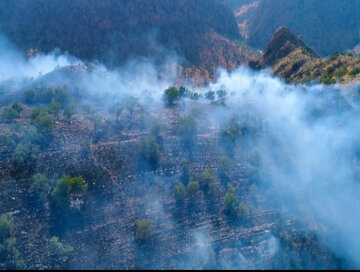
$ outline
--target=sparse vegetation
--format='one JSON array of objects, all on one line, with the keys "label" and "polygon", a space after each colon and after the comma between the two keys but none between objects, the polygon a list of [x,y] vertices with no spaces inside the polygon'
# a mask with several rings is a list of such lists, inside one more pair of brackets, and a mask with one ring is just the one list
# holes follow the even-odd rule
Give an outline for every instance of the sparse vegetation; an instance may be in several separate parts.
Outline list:
[{"label": "sparse vegetation", "polygon": [[2,118],[8,121],[13,121],[15,119],[20,117],[20,113],[21,113],[23,109],[21,105],[17,103],[14,103],[10,108],[6,108],[3,112],[2,114]]},{"label": "sparse vegetation", "polygon": [[53,236],[49,241],[49,246],[52,254],[56,256],[58,258],[64,258],[66,259],[73,253],[74,249],[74,248],[68,245],[65,245],[59,241],[59,238],[55,236]]},{"label": "sparse vegetation", "polygon": [[178,131],[179,135],[182,140],[183,144],[187,146],[187,147],[191,147],[192,144],[194,144],[195,139],[197,131],[196,126],[196,120],[193,114],[189,113],[191,114],[187,115],[179,120],[179,124]]},{"label": "sparse vegetation", "polygon": [[160,158],[160,147],[156,140],[156,136],[150,136],[142,141],[140,145],[140,154],[143,159],[149,163],[152,168],[156,168],[159,162]]},{"label": "sparse vegetation", "polygon": [[20,253],[16,247],[16,240],[12,235],[13,229],[14,227],[12,221],[5,215],[0,216],[0,268],[7,270],[20,269],[24,269],[24,261],[20,257]]},{"label": "sparse vegetation", "polygon": [[149,219],[141,219],[143,220],[138,220],[136,223],[136,236],[139,241],[143,242],[150,239],[153,233],[153,224],[151,220]]},{"label": "sparse vegetation", "polygon": [[352,69],[349,73],[351,76],[354,76],[360,73],[360,67],[356,67]]}]

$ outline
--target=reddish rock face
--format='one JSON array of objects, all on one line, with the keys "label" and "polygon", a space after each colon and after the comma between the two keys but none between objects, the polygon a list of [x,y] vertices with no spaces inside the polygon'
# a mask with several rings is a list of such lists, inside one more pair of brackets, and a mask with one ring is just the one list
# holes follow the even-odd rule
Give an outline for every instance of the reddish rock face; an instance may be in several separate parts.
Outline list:
[{"label": "reddish rock face", "polygon": [[292,33],[287,27],[279,27],[276,31],[268,44],[262,57],[260,61],[262,65],[269,66],[273,65],[280,59],[288,55],[292,52],[297,48],[301,48],[310,54],[316,55],[314,51],[305,44],[302,40],[301,36],[297,36]]}]

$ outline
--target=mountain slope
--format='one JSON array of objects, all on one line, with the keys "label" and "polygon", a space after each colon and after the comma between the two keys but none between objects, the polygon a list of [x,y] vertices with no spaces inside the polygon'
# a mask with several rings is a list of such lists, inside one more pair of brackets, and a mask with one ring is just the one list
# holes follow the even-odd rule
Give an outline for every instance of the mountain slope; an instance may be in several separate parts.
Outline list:
[{"label": "mountain slope", "polygon": [[[82,59],[97,59],[109,65],[117,65],[129,59],[145,56],[153,58],[159,62],[164,61],[164,55],[170,55],[175,52],[182,58],[182,64],[186,67],[194,67],[207,70],[214,69],[220,65],[228,69],[244,62],[247,58],[246,53],[238,43],[240,37],[235,18],[229,8],[220,1],[216,0],[204,0],[194,1],[180,0],[176,1],[168,0],[105,0],[101,1],[87,0],[19,0],[15,1],[3,0],[0,3],[0,29],[21,49],[26,52],[30,49],[47,52],[57,47]],[[220,48],[218,41],[227,45]],[[211,55],[206,53],[211,50]]]},{"label": "mountain slope", "polygon": [[243,0],[227,0],[232,8],[237,19],[242,36],[247,40],[250,45],[256,48],[264,48],[276,29],[281,26],[286,26],[303,37],[304,41],[319,54],[326,57],[335,51],[342,51],[352,49],[360,43],[360,5],[360,1],[356,0],[290,0],[252,0],[247,1]]},{"label": "mountain slope", "polygon": [[314,51],[303,42],[301,37],[294,35],[287,27],[280,27],[274,34],[267,46],[263,54],[259,61],[251,63],[252,67],[256,68],[271,67],[273,74],[284,78],[286,81],[296,83],[300,82],[319,81],[325,84],[331,84],[337,81],[344,84],[360,80],[360,60],[350,54],[334,54],[329,58],[324,58],[318,57]]}]

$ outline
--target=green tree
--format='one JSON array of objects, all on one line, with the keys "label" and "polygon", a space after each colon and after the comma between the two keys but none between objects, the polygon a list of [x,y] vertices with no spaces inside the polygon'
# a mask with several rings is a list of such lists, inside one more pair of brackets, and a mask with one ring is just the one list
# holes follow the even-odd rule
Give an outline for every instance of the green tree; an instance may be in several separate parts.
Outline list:
[{"label": "green tree", "polygon": [[59,258],[63,258],[67,259],[73,252],[74,251],[73,247],[69,246],[70,245],[65,245],[59,241],[59,238],[55,236],[54,236],[50,239],[49,243],[49,247],[51,251],[52,254]]},{"label": "green tree", "polygon": [[85,180],[81,177],[77,177],[71,178],[67,176],[64,176],[64,177],[58,180],[54,189],[51,195],[53,199],[57,204],[59,207],[64,208],[68,208],[70,205],[70,201],[73,195],[75,194],[83,196],[86,194],[88,185],[87,184]]},{"label": "green tree", "polygon": [[187,159],[185,158],[181,160],[180,165],[180,175],[181,181],[186,182],[188,182],[190,177],[190,161]]},{"label": "green tree", "polygon": [[53,115],[56,116],[57,116],[61,108],[61,104],[55,101],[54,100],[48,108],[48,113]]},{"label": "green tree", "polygon": [[54,126],[54,120],[53,116],[46,113],[41,113],[35,120],[35,124],[38,130],[42,133],[47,133],[51,132]]},{"label": "green tree", "polygon": [[183,144],[184,144],[188,147],[189,147],[195,142],[195,138],[197,132],[196,125],[197,127],[196,120],[192,114],[189,114],[179,120],[178,131],[180,137],[181,137]]},{"label": "green tree", "polygon": [[22,166],[30,159],[31,155],[31,150],[27,147],[22,144],[19,144],[16,148],[12,158],[13,163],[17,166],[21,167]]},{"label": "green tree", "polygon": [[0,218],[0,243],[4,242],[11,234],[13,230],[13,224],[11,220],[5,215],[3,213]]},{"label": "green tree", "polygon": [[0,263],[3,263],[5,266],[5,270],[23,269],[25,265],[24,261],[20,258],[20,253],[16,247],[16,239],[12,237],[5,240],[5,242],[1,243],[0,244]]},{"label": "green tree", "polygon": [[141,219],[143,220],[138,220],[136,223],[136,236],[138,240],[142,241],[142,242],[147,240],[150,239],[153,233],[153,224],[151,220],[149,219]]},{"label": "green tree", "polygon": [[175,185],[173,189],[173,193],[176,200],[176,201],[180,201],[184,199],[187,195],[186,189],[183,183],[178,183],[180,184]]},{"label": "green tree", "polygon": [[73,108],[74,107],[70,106],[66,108],[65,107],[64,114],[65,118],[69,121],[70,121],[72,116],[73,116],[74,112]]},{"label": "green tree", "polygon": [[215,182],[211,182],[209,186],[209,194],[213,196],[217,195],[218,194],[220,190],[220,186]]},{"label": "green tree", "polygon": [[224,199],[225,211],[228,213],[233,215],[237,213],[238,212],[239,204],[238,198],[237,198],[235,190],[232,186],[229,186],[228,190],[225,195]]},{"label": "green tree", "polygon": [[20,114],[23,110],[23,108],[20,104],[16,103],[13,103],[11,108],[15,111]]},{"label": "green tree", "polygon": [[228,182],[230,178],[230,161],[227,157],[223,157],[219,160],[218,165],[218,173],[220,180],[224,182]]},{"label": "green tree", "polygon": [[179,99],[180,95],[179,90],[175,87],[169,87],[169,88],[165,90],[164,95],[164,99],[168,106],[173,106],[178,99]]},{"label": "green tree", "polygon": [[199,182],[195,181],[190,181],[187,185],[187,194],[190,196],[192,196],[196,194],[199,190]]},{"label": "green tree", "polygon": [[21,105],[17,103],[14,103],[10,108],[6,108],[3,112],[2,114],[2,118],[8,121],[13,121],[15,119],[20,117],[20,114],[23,109]]},{"label": "green tree", "polygon": [[209,188],[209,185],[216,182],[216,179],[213,174],[211,170],[209,169],[207,169],[198,177],[200,182],[201,187],[205,188]]},{"label": "green tree", "polygon": [[16,146],[15,142],[10,136],[6,135],[1,135],[0,138],[0,144],[5,147],[9,150],[13,151],[14,150]]},{"label": "green tree", "polygon": [[214,101],[215,99],[215,92],[210,90],[209,91],[205,93],[205,98],[211,101]]},{"label": "green tree", "polygon": [[354,76],[360,73],[360,67],[356,67],[352,69],[349,74],[353,76]]},{"label": "green tree", "polygon": [[144,139],[143,140],[140,145],[140,153],[143,159],[144,159],[149,162],[152,168],[156,168],[160,159],[160,147],[156,140],[156,136],[149,136],[148,138]]},{"label": "green tree", "polygon": [[17,269],[22,269],[24,266],[24,262],[20,258],[20,254],[16,247],[16,238],[11,237],[13,230],[13,222],[5,215],[0,216],[0,264],[3,264],[6,270]]},{"label": "green tree", "polygon": [[36,94],[35,90],[31,89],[26,91],[25,91],[23,95],[23,101],[27,104],[34,104],[36,99],[35,100]]},{"label": "green tree", "polygon": [[68,91],[64,89],[56,88],[53,92],[53,99],[57,102],[64,106],[69,99],[69,95]]},{"label": "green tree", "polygon": [[37,173],[36,175],[32,176],[32,184],[31,184],[29,192],[31,193],[35,193],[43,202],[46,202],[50,193],[51,185],[51,180],[47,178],[44,174]]}]

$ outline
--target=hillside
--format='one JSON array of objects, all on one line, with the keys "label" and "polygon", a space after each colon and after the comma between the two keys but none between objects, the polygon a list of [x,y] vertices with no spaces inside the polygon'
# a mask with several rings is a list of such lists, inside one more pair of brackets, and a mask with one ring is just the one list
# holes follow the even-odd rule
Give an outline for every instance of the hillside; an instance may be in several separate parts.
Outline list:
[{"label": "hillside", "polygon": [[296,33],[302,36],[305,42],[319,54],[322,56],[328,56],[336,51],[342,51],[352,49],[360,43],[360,22],[358,19],[360,15],[360,2],[356,0],[349,0],[345,1],[339,0],[269,0],[265,1],[259,0],[227,0],[237,19],[240,31],[242,35],[250,45],[256,48],[263,49],[276,29],[281,26],[286,26]]},{"label": "hillside", "polygon": [[201,70],[202,74],[211,77],[215,69],[220,65],[228,69],[233,68],[246,61],[252,54],[250,49],[244,47],[239,41],[240,37],[235,19],[230,9],[220,1],[214,0],[187,1],[155,0],[125,0],[121,1],[111,0],[98,1],[84,0],[37,0],[29,1],[25,0],[13,1],[6,0],[0,2],[0,28],[11,41],[26,53],[31,49],[35,51],[48,52],[58,48],[84,60],[100,60],[110,66],[118,65],[130,59],[145,57],[149,57],[157,63],[163,62],[167,56],[176,55],[189,74],[193,69]]},{"label": "hillside", "polygon": [[327,84],[331,84],[337,81],[343,84],[360,81],[360,59],[355,57],[351,54],[341,54],[339,53],[333,54],[328,58],[321,58],[308,46],[303,42],[301,37],[294,34],[286,27],[279,27],[275,32],[259,61],[250,63],[252,67],[257,68],[271,67],[273,74],[283,78],[287,81],[292,83],[315,81],[321,82]]}]

